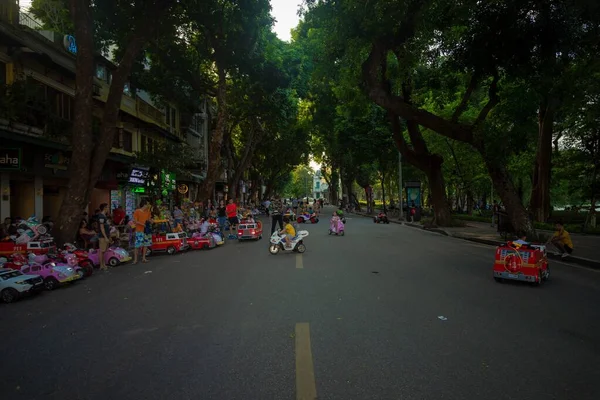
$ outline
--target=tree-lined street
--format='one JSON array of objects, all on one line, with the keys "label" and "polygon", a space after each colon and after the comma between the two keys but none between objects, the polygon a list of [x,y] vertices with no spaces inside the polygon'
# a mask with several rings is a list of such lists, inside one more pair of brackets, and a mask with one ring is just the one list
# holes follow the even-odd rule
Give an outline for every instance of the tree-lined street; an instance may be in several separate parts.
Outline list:
[{"label": "tree-lined street", "polygon": [[301,226],[309,231],[306,254],[268,254],[266,238],[256,243],[231,241],[222,248],[170,256],[156,256],[146,265],[125,265],[53,293],[0,308],[2,351],[0,390],[3,399],[279,399],[300,399],[311,392],[311,356],[318,399],[581,399],[598,399],[600,318],[600,273],[552,261],[552,279],[540,288],[517,284],[497,284],[490,275],[495,249],[395,224],[375,226],[370,219],[354,216],[348,221],[346,237],[327,236],[327,216],[318,225]]}]

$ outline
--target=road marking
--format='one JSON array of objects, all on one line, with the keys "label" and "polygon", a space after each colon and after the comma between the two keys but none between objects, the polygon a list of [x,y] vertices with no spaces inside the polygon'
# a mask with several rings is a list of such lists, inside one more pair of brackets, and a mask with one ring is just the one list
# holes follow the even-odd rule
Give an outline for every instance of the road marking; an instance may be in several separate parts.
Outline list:
[{"label": "road marking", "polygon": [[310,328],[309,323],[297,323],[295,329],[296,372],[296,400],[313,400],[317,399],[316,387],[310,337]]},{"label": "road marking", "polygon": [[302,254],[297,254],[296,257],[296,268],[299,269],[303,269],[303,261]]}]

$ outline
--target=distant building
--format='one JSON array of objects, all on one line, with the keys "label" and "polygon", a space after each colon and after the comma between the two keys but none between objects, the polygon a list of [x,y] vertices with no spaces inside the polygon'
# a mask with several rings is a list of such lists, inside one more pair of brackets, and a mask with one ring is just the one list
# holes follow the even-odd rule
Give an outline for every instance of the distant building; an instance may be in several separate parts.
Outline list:
[{"label": "distant building", "polygon": [[323,178],[321,170],[317,170],[313,177],[313,193],[312,197],[316,199],[324,198],[328,198],[329,194],[329,187],[325,179]]}]

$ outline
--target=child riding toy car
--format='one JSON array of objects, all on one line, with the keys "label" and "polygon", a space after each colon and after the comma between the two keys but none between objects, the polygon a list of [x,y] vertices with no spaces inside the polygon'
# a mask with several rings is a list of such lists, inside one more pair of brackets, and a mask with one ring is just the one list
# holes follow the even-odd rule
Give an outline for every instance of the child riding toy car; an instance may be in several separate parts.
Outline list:
[{"label": "child riding toy car", "polygon": [[521,240],[508,242],[496,248],[495,260],[493,268],[493,277],[497,282],[501,282],[505,280],[514,280],[532,283],[538,285],[549,279],[550,272],[547,259],[545,246],[531,244]]},{"label": "child riding toy car", "polygon": [[386,213],[382,212],[381,212],[375,216],[374,219],[374,223],[383,223],[388,224],[390,223]]},{"label": "child riding toy car", "polygon": [[344,236],[345,232],[345,226],[340,217],[335,213],[334,213],[330,221],[329,234],[329,235],[333,234],[337,235]]}]

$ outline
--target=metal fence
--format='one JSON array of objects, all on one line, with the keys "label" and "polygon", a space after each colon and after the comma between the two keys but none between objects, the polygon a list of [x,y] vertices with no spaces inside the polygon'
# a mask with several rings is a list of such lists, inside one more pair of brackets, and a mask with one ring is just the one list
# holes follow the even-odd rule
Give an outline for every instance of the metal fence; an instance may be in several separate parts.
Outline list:
[{"label": "metal fence", "polygon": [[27,13],[23,11],[19,12],[19,24],[27,27],[34,30],[42,30],[44,29],[42,25],[34,18]]}]

